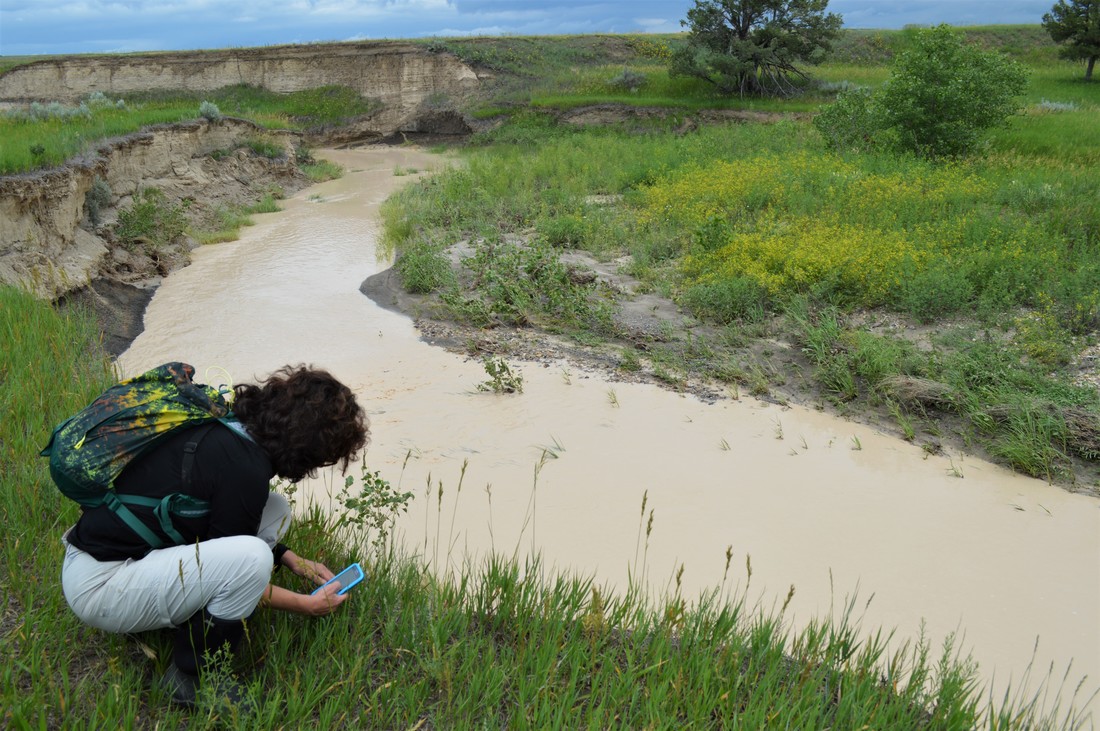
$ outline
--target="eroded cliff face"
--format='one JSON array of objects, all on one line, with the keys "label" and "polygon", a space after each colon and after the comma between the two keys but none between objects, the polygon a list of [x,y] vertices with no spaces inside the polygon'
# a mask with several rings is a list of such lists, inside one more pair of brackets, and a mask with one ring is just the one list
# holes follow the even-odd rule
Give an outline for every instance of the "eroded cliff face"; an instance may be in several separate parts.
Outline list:
[{"label": "eroded cliff face", "polygon": [[[150,128],[140,133],[104,142],[92,155],[77,159],[59,168],[0,178],[0,283],[20,285],[45,298],[56,299],[105,278],[122,283],[146,283],[186,260],[190,242],[181,241],[153,258],[127,250],[114,241],[111,230],[119,211],[131,203],[138,189],[157,188],[174,204],[186,200],[192,218],[221,205],[256,201],[272,184],[289,193],[308,183],[294,162],[295,135],[262,130],[251,122],[227,118],[213,123],[204,120]],[[87,195],[97,177],[107,182],[111,201],[102,207],[100,225],[92,224],[86,206]],[[255,155],[241,144],[260,134],[283,144],[284,156],[272,159]]]},{"label": "eroded cliff face", "polygon": [[363,136],[385,136],[400,131],[420,131],[418,120],[426,107],[438,106],[440,99],[459,99],[479,86],[478,74],[452,55],[432,53],[417,45],[400,42],[372,42],[148,54],[124,54],[105,56],[82,56],[45,60],[12,69],[0,76],[0,102],[15,103],[37,101],[75,102],[96,91],[112,96],[141,91],[164,89],[168,90],[207,91],[237,84],[248,84],[279,92],[291,92],[328,85],[341,85],[357,90],[363,97],[381,102],[380,110],[359,124]]}]

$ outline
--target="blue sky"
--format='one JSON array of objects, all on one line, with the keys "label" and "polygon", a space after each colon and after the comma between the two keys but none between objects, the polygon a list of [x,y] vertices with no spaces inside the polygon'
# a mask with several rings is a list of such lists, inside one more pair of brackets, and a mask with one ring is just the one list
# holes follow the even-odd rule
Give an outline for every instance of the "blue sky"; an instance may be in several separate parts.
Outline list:
[{"label": "blue sky", "polygon": [[[23,55],[242,47],[306,42],[434,36],[576,34],[580,33],[677,32],[693,0],[76,0],[0,0],[0,55]],[[899,28],[907,24],[949,24],[953,25],[1038,23],[1054,0],[831,0],[828,10],[842,15],[848,28]]]}]

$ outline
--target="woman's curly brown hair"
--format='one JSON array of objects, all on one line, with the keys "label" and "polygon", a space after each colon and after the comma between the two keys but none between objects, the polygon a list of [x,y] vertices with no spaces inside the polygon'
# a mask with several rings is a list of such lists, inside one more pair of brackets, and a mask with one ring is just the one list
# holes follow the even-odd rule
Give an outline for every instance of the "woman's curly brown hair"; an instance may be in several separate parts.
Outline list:
[{"label": "woman's curly brown hair", "polygon": [[351,390],[326,371],[302,365],[292,367],[288,365],[274,373],[259,385],[243,384],[234,387],[233,413],[246,427],[250,435],[266,452],[278,476],[293,481],[315,475],[317,468],[338,464],[345,473],[351,460],[369,442],[369,422]]}]

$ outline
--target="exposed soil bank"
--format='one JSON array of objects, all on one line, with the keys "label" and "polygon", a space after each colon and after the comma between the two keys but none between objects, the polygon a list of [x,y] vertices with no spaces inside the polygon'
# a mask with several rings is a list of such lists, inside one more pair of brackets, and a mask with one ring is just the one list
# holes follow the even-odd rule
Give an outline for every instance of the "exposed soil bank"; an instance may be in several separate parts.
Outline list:
[{"label": "exposed soil bank", "polygon": [[426,131],[417,121],[425,111],[437,111],[444,99],[448,108],[480,86],[479,74],[451,54],[429,52],[421,45],[392,41],[375,41],[223,50],[76,56],[38,61],[0,74],[0,102],[56,101],[75,102],[95,91],[111,96],[153,90],[208,91],[242,83],[284,93],[332,85],[345,86],[378,103],[376,111],[342,132],[346,137],[360,139],[384,137],[398,131]]},{"label": "exposed soil bank", "polygon": [[[186,237],[152,252],[118,241],[112,232],[120,211],[131,206],[140,190],[159,189],[169,204],[182,206],[191,224],[205,224],[220,211],[254,203],[268,192],[292,193],[309,183],[295,163],[294,148],[298,135],[267,131],[248,121],[227,118],[216,122],[200,121],[151,127],[141,132],[103,142],[91,155],[73,160],[60,168],[0,177],[0,283],[24,286],[43,298],[90,305],[103,325],[107,350],[115,354],[140,330],[141,314],[152,290],[168,272],[187,263],[195,243]],[[259,135],[282,143],[282,156],[274,158],[259,156],[241,145]],[[109,201],[97,207],[94,215],[88,205],[88,193],[98,180],[109,189]]]}]

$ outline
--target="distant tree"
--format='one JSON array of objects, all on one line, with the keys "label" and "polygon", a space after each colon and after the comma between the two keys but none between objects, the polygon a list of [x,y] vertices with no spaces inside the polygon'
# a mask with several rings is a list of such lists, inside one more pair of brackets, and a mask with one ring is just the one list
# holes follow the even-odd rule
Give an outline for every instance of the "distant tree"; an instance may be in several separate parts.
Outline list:
[{"label": "distant tree", "polygon": [[828,0],[697,0],[680,25],[690,28],[687,44],[674,54],[670,67],[670,74],[696,77],[711,83],[723,94],[788,94],[796,90],[794,79],[806,76],[795,64],[816,64],[823,59],[842,24],[841,16],[826,12]]},{"label": "distant tree", "polygon": [[1049,12],[1043,16],[1042,24],[1056,43],[1064,44],[1060,51],[1061,57],[1073,60],[1087,60],[1085,80],[1091,82],[1095,63],[1100,56],[1100,0],[1058,0]]},{"label": "distant tree", "polygon": [[1019,98],[1027,85],[1027,72],[1020,64],[996,53],[965,44],[949,26],[943,25],[918,32],[911,47],[894,58],[889,79],[877,91],[858,90],[843,93],[814,120],[815,125],[834,147],[861,149],[888,148],[932,158],[957,156],[973,151],[985,130],[1003,124],[1020,107]]}]

